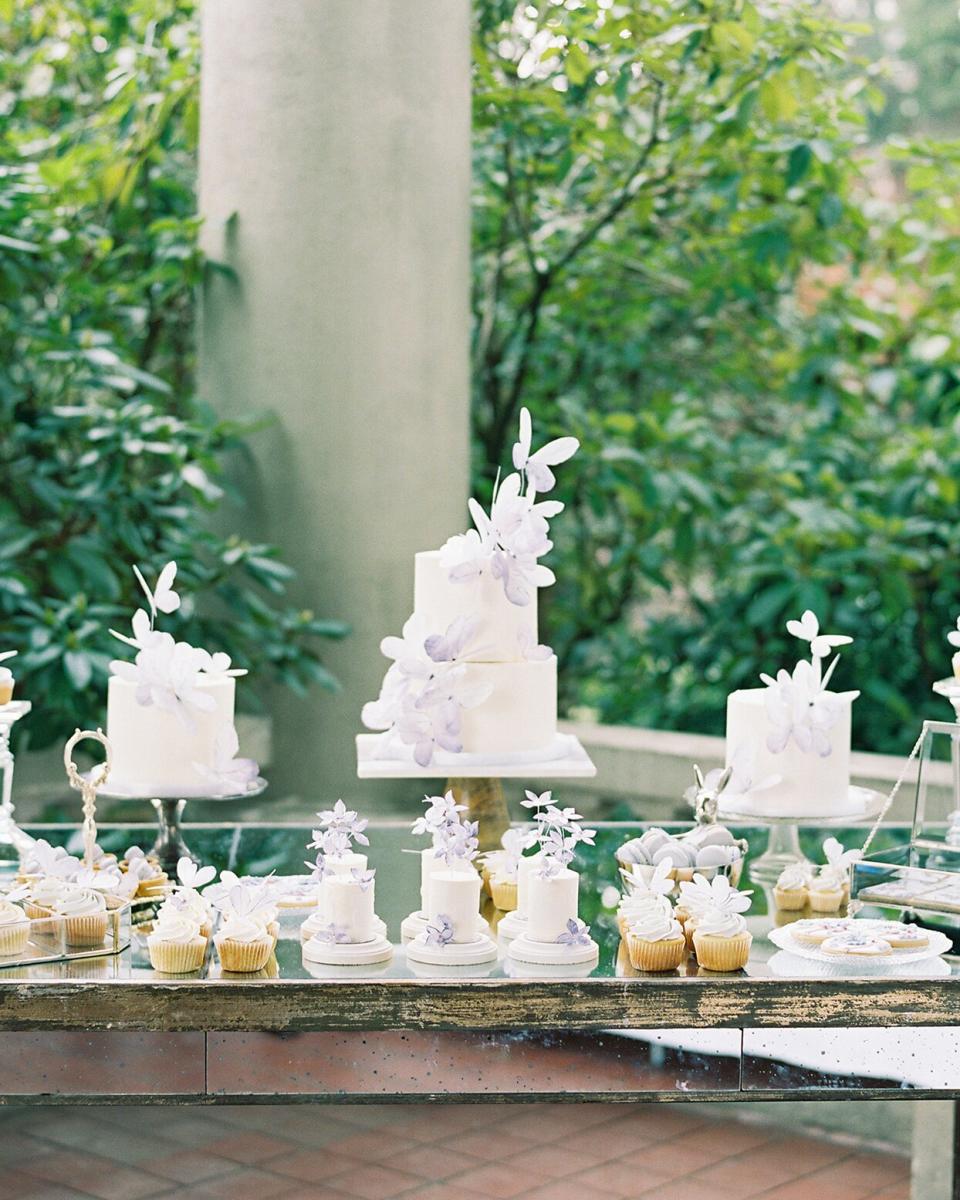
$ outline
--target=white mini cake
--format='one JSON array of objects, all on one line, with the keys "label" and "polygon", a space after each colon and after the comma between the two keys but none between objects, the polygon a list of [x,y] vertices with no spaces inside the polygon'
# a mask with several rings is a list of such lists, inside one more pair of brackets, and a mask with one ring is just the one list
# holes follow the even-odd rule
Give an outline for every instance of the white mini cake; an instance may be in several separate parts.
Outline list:
[{"label": "white mini cake", "polygon": [[728,695],[726,719],[726,764],[733,773],[719,800],[721,810],[776,816],[810,817],[852,814],[862,809],[862,800],[850,791],[850,765],[852,705],[859,692],[832,692],[828,687],[839,658],[838,654],[824,670],[824,660],[853,639],[846,636],[821,634],[816,614],[807,609],[800,620],[787,621],[787,631],[809,645],[810,660],[800,660],[790,673],[782,668],[775,677],[761,674],[765,688],[738,690]]},{"label": "white mini cake", "polygon": [[481,878],[475,870],[469,873],[462,870],[446,868],[431,875],[429,894],[428,924],[447,917],[452,927],[451,941],[456,944],[473,943],[477,938],[477,922],[481,885]]},{"label": "white mini cake", "polygon": [[366,727],[384,731],[384,758],[410,758],[423,768],[460,754],[500,761],[507,756],[526,756],[532,762],[557,752],[557,662],[549,647],[538,645],[538,590],[555,582],[553,572],[538,560],[550,551],[549,520],[563,509],[560,503],[540,498],[556,484],[550,466],[566,461],[579,447],[575,438],[559,438],[531,453],[532,430],[528,411],[523,408],[513,458],[514,471],[498,482],[489,513],[472,498],[469,505],[475,528],[450,538],[441,549],[415,554],[414,611],[399,637],[386,637],[380,646],[393,663],[385,675],[378,699],[364,706],[362,718]]},{"label": "white mini cake", "polygon": [[375,922],[374,889],[373,883],[363,889],[351,876],[335,875],[324,880],[324,887],[329,924],[344,934],[344,940],[349,943],[360,943],[372,940],[376,933]]},{"label": "white mini cake", "polygon": [[533,941],[553,943],[564,933],[570,921],[578,919],[579,876],[575,871],[565,868],[554,875],[546,877],[536,871],[531,872],[527,882],[526,895],[527,937]]},{"label": "white mini cake", "polygon": [[[235,679],[227,676],[201,679],[197,686],[214,699],[215,707],[209,712],[195,711],[188,726],[176,713],[138,703],[136,685],[114,675],[108,683],[107,734],[114,752],[109,785],[138,795],[187,797],[209,794],[211,790],[211,774],[216,770],[218,736],[224,725],[233,727],[234,715]],[[197,765],[207,770],[202,774]]]}]

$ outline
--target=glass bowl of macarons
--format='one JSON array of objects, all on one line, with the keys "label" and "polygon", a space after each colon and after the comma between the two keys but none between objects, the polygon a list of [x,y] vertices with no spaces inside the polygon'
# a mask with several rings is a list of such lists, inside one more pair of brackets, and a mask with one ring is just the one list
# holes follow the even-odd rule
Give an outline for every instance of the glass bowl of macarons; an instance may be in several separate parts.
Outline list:
[{"label": "glass bowl of macarons", "polygon": [[695,873],[710,880],[719,874],[726,875],[734,889],[739,884],[748,847],[746,839],[736,837],[721,823],[694,824],[687,832],[675,834],[658,827],[652,827],[639,836],[629,840],[614,853],[628,894],[639,880],[648,884],[659,865],[669,860],[671,864],[668,877],[673,879],[675,890],[680,882],[692,880]]}]

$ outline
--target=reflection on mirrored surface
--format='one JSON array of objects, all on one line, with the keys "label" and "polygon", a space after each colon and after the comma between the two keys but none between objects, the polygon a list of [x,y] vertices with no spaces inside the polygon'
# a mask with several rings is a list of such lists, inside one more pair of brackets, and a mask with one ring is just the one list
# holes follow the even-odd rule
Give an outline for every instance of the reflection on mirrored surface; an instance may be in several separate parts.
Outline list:
[{"label": "reflection on mirrored surface", "polygon": [[[578,865],[581,872],[580,912],[600,946],[600,961],[586,976],[595,979],[642,979],[623,956],[616,924],[619,873],[614,851],[644,826],[633,824],[599,824],[595,847],[581,847]],[[189,828],[190,842],[203,861],[244,874],[301,874],[304,845],[311,838],[309,825],[263,825],[231,826],[196,825]],[[398,945],[401,920],[417,903],[419,891],[419,856],[403,852],[413,841],[406,823],[384,823],[371,826],[370,864],[377,869],[378,909],[387,923],[390,939]],[[438,968],[410,964],[400,951],[373,975],[361,968],[346,968],[334,975],[306,968],[301,957],[298,918],[284,919],[274,963],[259,978],[264,981],[337,980],[469,978],[461,968],[456,975],[441,974]],[[747,920],[753,939],[750,958],[743,974],[755,978],[824,979],[820,965],[792,956],[786,957],[767,939],[768,930],[810,914],[774,912],[768,889],[754,886],[753,906]],[[158,977],[150,967],[143,934],[134,930],[132,946],[119,957],[129,977],[141,980]],[[104,826],[99,833],[104,849],[118,851],[149,836],[147,826]],[[539,968],[513,961],[507,969],[502,956],[496,963],[484,965],[480,975],[487,979],[545,979]],[[937,960],[928,972],[903,971],[903,978],[928,978],[960,973],[960,960],[952,956]],[[655,978],[699,983],[718,976],[701,969],[692,958],[676,972]],[[85,969],[81,963],[71,964],[71,974],[44,974],[43,978],[103,978],[102,960],[96,959]],[[49,826],[35,829],[53,843],[70,844],[78,837],[74,828]],[[801,831],[805,849],[816,855],[824,833],[812,826]],[[904,839],[904,827],[884,828],[876,841],[880,849]],[[854,844],[866,834],[863,827],[834,831],[847,844]],[[180,978],[221,978],[212,954],[203,973]],[[863,915],[896,917],[896,909],[866,908]],[[581,970],[550,972],[551,979],[583,978]],[[750,841],[753,829],[737,826],[736,833]],[[0,968],[0,980],[14,977]],[[750,887],[748,856],[745,886]],[[235,976],[253,983],[255,976]],[[753,841],[762,846],[762,836]]]}]

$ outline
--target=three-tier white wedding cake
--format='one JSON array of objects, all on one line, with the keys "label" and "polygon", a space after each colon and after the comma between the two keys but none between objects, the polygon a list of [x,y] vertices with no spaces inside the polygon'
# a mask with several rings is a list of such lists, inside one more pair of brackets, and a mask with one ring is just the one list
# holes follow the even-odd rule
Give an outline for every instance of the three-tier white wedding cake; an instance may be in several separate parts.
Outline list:
[{"label": "three-tier white wedding cake", "polygon": [[475,528],[450,538],[441,549],[415,555],[414,610],[399,637],[385,637],[380,648],[392,663],[385,676],[378,699],[364,706],[362,718],[368,728],[382,731],[379,757],[411,760],[422,767],[452,765],[468,756],[502,762],[547,759],[560,751],[557,729],[557,660],[551,649],[538,642],[538,589],[554,582],[553,572],[538,560],[550,550],[549,521],[563,509],[562,503],[538,498],[556,485],[552,467],[569,459],[578,448],[577,438],[561,437],[533,452],[530,414],[522,409],[518,442],[513,447],[514,471],[498,482],[489,513],[474,498],[468,502]]}]

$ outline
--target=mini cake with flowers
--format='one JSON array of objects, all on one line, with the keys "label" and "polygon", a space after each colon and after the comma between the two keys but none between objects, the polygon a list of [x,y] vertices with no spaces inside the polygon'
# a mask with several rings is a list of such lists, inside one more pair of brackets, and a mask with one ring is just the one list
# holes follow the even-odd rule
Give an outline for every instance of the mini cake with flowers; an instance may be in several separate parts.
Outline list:
[{"label": "mini cake with flowers", "polygon": [[468,504],[475,528],[450,538],[441,549],[415,554],[414,611],[398,637],[385,637],[380,648],[391,662],[378,698],[363,707],[362,720],[367,728],[382,731],[376,750],[377,757],[412,761],[424,769],[433,763],[454,766],[466,756],[503,762],[506,757],[535,760],[562,755],[568,742],[557,735],[557,660],[551,649],[538,643],[538,589],[554,583],[554,573],[539,560],[551,550],[549,521],[563,510],[560,502],[541,499],[557,483],[552,468],[568,460],[578,449],[577,438],[559,437],[533,451],[531,415],[524,407],[512,456],[514,470],[497,483],[489,512],[474,498]]},{"label": "mini cake with flowers", "polygon": [[525,904],[526,921],[522,932],[510,942],[509,953],[515,960],[546,965],[590,963],[599,956],[599,948],[590,935],[590,929],[579,917],[579,875],[571,867],[579,844],[593,845],[596,831],[583,828],[583,819],[573,807],[560,808],[555,804],[550,791],[538,795],[528,790],[523,805],[534,810],[538,856],[528,877]]},{"label": "mini cake with flowers", "polygon": [[727,699],[726,764],[732,768],[732,777],[721,801],[721,810],[752,812],[762,815],[808,817],[837,815],[862,809],[862,801],[850,796],[851,714],[858,691],[834,692],[828,689],[840,657],[836,654],[825,668],[824,664],[835,649],[853,641],[849,636],[821,633],[817,616],[808,609],[799,620],[787,621],[787,631],[809,647],[810,659],[801,659],[790,672],[782,668],[775,676],[760,674],[765,687],[732,692]]},{"label": "mini cake with flowers", "polygon": [[181,606],[181,597],[174,587],[178,565],[172,561],[165,565],[152,589],[137,567],[133,569],[148,604],[134,613],[130,635],[111,631],[116,638],[137,652],[133,661],[113,660],[108,690],[107,733],[113,752],[111,787],[132,796],[161,797],[217,796],[250,791],[258,777],[257,763],[239,757],[234,717],[235,679],[246,672],[233,668],[229,656],[195,647],[155,628],[159,615],[175,613]]}]

